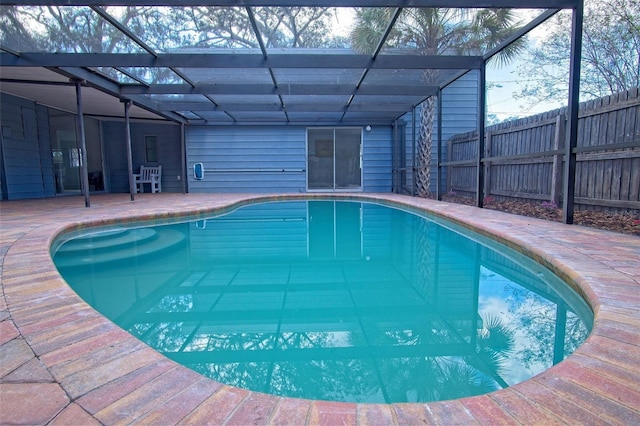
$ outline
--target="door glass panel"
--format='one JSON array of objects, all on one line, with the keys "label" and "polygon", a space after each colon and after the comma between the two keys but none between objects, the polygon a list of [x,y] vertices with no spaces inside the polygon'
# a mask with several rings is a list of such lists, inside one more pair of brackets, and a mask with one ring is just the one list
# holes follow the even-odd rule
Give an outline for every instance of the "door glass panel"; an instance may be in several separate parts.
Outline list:
[{"label": "door glass panel", "polygon": [[333,129],[308,129],[308,189],[327,189],[332,190],[334,187],[333,183],[334,177],[334,146]]},{"label": "door glass panel", "polygon": [[103,164],[102,147],[100,133],[101,133],[99,121],[91,118],[85,118],[85,141],[87,152],[87,166],[89,189],[91,191],[101,191],[105,190],[105,182],[103,170]]},{"label": "door glass panel", "polygon": [[335,189],[355,189],[361,187],[360,144],[361,146],[361,129],[357,128],[349,129],[336,129],[335,134]]},{"label": "door glass panel", "polygon": [[64,112],[50,109],[49,114],[49,119],[55,182],[56,192],[60,194],[71,192],[76,193],[80,191],[80,157],[81,153],[78,146],[76,134],[76,124],[75,117],[71,114]]},{"label": "door glass panel", "polygon": [[[80,140],[76,133],[77,125],[77,116],[61,111],[50,109],[49,113],[50,133],[56,194],[71,193],[77,193],[81,191],[82,153]],[[101,131],[99,121],[94,119],[85,117],[84,124],[89,191],[103,191],[105,187],[103,168],[102,148],[100,135]]]}]

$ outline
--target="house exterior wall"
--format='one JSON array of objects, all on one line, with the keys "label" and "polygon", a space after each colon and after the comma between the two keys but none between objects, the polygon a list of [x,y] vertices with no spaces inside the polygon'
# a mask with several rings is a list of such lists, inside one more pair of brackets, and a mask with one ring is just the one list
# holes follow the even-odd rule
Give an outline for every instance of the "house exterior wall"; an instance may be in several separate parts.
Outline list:
[{"label": "house exterior wall", "polygon": [[[22,98],[3,93],[0,97],[0,129],[1,198],[10,200],[17,199],[56,197],[55,171],[53,163],[49,113],[50,108]],[[131,126],[134,173],[138,170],[140,165],[163,165],[163,192],[183,192],[183,170],[180,126],[172,123],[134,123]],[[102,122],[102,140],[104,144],[105,181],[107,190],[111,192],[129,192],[128,173],[124,122]],[[158,142],[158,163],[146,163],[144,139],[144,135],[156,135]],[[89,120],[87,131],[93,131],[97,138],[101,128],[96,121]],[[96,164],[92,168],[101,169],[101,164]]]},{"label": "house exterior wall", "polygon": [[14,199],[41,198],[55,195],[55,188],[47,108],[28,100],[3,93],[0,97],[1,134],[2,188],[2,199]]},{"label": "house exterior wall", "polygon": [[390,126],[377,126],[373,123],[371,131],[367,131],[363,132],[363,170],[364,174],[363,183],[365,192],[391,192],[392,188],[392,146],[393,128]]},{"label": "house exterior wall", "polygon": [[[442,92],[442,162],[447,161],[447,141],[455,134],[475,130],[477,126],[478,104],[478,71],[471,71],[449,85]],[[436,175],[437,171],[437,158],[438,154],[437,139],[438,130],[437,125],[438,117],[437,110],[434,117],[431,168],[431,177],[430,192],[435,193],[437,189]],[[408,168],[413,165],[412,151],[413,137],[412,114],[408,113],[401,118],[407,123],[405,135],[406,141],[405,160]],[[416,144],[419,136],[420,116],[420,107],[417,107],[415,118],[415,132]],[[408,187],[412,186],[411,173],[408,173],[407,182]],[[446,170],[443,169],[443,189],[446,181]]]},{"label": "house exterior wall", "polygon": [[[307,167],[306,126],[185,126],[186,164],[183,164],[181,126],[170,122],[131,122],[131,132],[133,168],[136,173],[141,165],[163,165],[162,186],[164,192],[224,193],[237,192],[307,192]],[[55,197],[55,184],[49,130],[48,108],[27,100],[3,94],[0,105],[2,116],[2,179],[3,199]],[[447,158],[447,139],[453,135],[475,129],[477,124],[478,85],[478,72],[470,72],[443,90],[443,161]],[[390,192],[392,188],[392,152],[393,128],[389,125],[377,125],[372,123],[370,132],[363,129],[362,164],[363,170],[362,190],[366,192]],[[125,125],[124,121],[101,121],[106,189],[111,192],[129,192]],[[412,167],[412,128],[411,112],[400,118],[408,125],[404,127],[406,167]],[[145,135],[156,135],[158,143],[158,162],[146,162]],[[436,192],[437,120],[434,124],[434,144],[432,162],[432,192]],[[204,163],[205,179],[195,180],[193,174],[194,163]],[[411,185],[411,172],[409,171],[406,184]],[[419,110],[415,116],[419,122]]]},{"label": "house exterior wall", "polygon": [[[189,192],[199,193],[268,192],[306,192],[307,185],[306,176],[306,127],[280,126],[191,126],[186,128],[187,174]],[[389,192],[391,188],[391,127],[383,126],[374,126],[370,132],[363,131],[363,190],[367,192]],[[202,163],[205,170],[204,178],[199,180],[194,179],[193,168],[195,163]]]},{"label": "house exterior wall", "polygon": [[[181,126],[170,123],[143,123],[131,122],[130,126],[133,172],[137,173],[141,165],[150,166],[162,165],[162,192],[183,192],[182,172],[181,135]],[[125,127],[125,123],[121,121],[117,122],[102,122],[104,149],[108,171],[106,178],[111,192],[118,193],[129,193],[128,166]],[[158,162],[146,162],[145,136],[156,136],[158,147]]]}]

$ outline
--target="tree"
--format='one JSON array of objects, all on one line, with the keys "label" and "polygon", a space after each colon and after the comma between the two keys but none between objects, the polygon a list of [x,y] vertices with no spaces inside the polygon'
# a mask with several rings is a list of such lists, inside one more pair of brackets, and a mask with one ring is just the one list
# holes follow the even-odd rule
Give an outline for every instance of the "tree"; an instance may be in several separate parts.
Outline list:
[{"label": "tree", "polygon": [[[262,7],[252,9],[258,29],[265,47],[270,48],[295,47],[323,47],[331,44],[331,21],[335,16],[335,9],[318,7],[305,8],[301,7]],[[181,31],[190,36],[187,44],[196,47],[236,47],[257,48],[259,45],[246,9],[233,7],[228,8],[210,7],[194,7],[192,8],[175,8],[175,12],[183,23]]]},{"label": "tree", "polygon": [[[171,7],[167,8],[132,6],[122,7],[105,7],[105,11],[141,40],[157,52],[193,48],[260,48],[259,42],[246,8],[238,7]],[[144,52],[143,48],[89,7],[48,6],[44,7],[0,7],[0,44],[16,51],[72,52],[77,53],[115,53]],[[251,9],[264,44],[267,48],[336,46],[344,43],[331,36],[331,22],[335,17],[335,8],[308,8],[265,7]],[[178,77],[168,68],[132,68],[124,71],[148,83],[174,83]],[[119,82],[124,78],[120,71],[106,67],[97,70]]]},{"label": "tree", "polygon": [[[106,11],[141,40],[158,52],[174,49],[215,47],[228,48],[258,48],[259,44],[247,10],[241,7],[180,7],[164,8],[131,6],[127,7],[106,7]],[[1,44],[17,51],[48,51],[94,53],[135,52],[143,50],[135,42],[88,7],[47,6],[43,7],[0,7],[0,40]],[[335,8],[309,7],[264,7],[251,9],[257,26],[266,48],[297,47],[307,47],[314,48],[339,45],[342,41],[332,38],[331,31],[332,19],[335,19]]]},{"label": "tree", "polygon": [[[85,7],[75,8],[48,6],[44,7],[1,7],[0,14],[1,41],[3,45],[18,51],[88,52],[96,53],[126,51],[122,44],[127,37],[106,21],[101,19],[90,9]],[[129,11],[135,10],[135,15],[144,13],[136,8],[125,8]]]},{"label": "tree", "polygon": [[[583,29],[583,42],[581,68],[580,96],[582,101],[609,95],[640,86],[640,0],[587,0],[585,6],[585,15]],[[568,96],[568,86],[571,16],[567,13],[560,13],[554,17],[540,42],[527,50],[527,57],[518,68],[519,76],[528,83],[514,97],[525,99],[529,107],[544,102],[555,102],[566,104]],[[535,63],[535,67],[527,66]]]},{"label": "tree", "polygon": [[[563,359],[575,351],[586,339],[590,333],[590,329],[579,315],[573,312],[569,306],[562,307],[566,313],[566,317],[558,316],[558,305],[542,296],[526,290],[518,286],[511,287],[512,295],[508,300],[509,312],[519,319],[517,328],[521,334],[521,339],[526,342],[517,352],[514,356],[522,362],[523,366],[536,373],[551,366],[556,357]],[[556,349],[556,332],[564,331],[561,341],[562,346]]]},{"label": "tree", "polygon": [[[386,41],[388,46],[412,49],[420,55],[462,55],[481,54],[497,46],[520,27],[515,15],[511,9],[473,9],[423,8],[411,8],[403,10]],[[419,137],[417,143],[417,173],[414,177],[418,195],[424,197],[429,196],[431,155],[435,109],[436,104],[434,97],[429,97],[424,102],[421,109]],[[393,13],[392,9],[365,8],[357,10],[354,27],[351,34],[352,42],[355,49],[365,53],[373,53],[381,39]],[[500,53],[498,62],[505,63],[515,56],[525,45],[525,38],[521,38]],[[437,84],[439,74],[437,70],[428,69],[423,71],[423,80],[426,85]]]}]

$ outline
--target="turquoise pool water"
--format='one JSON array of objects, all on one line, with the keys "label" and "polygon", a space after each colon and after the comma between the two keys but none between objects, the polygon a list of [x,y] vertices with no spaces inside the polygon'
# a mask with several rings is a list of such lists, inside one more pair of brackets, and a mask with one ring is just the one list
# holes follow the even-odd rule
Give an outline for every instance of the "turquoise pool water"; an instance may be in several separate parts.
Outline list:
[{"label": "turquoise pool water", "polygon": [[443,222],[398,209],[371,203],[320,200],[258,203],[205,219],[148,226],[129,224],[69,234],[53,246],[53,258],[60,272],[73,289],[97,310],[161,353],[207,376],[229,385],[277,395],[336,401],[396,403],[437,401],[481,394],[519,383],[564,359],[589,335],[593,317],[586,304],[552,273],[518,253]]}]

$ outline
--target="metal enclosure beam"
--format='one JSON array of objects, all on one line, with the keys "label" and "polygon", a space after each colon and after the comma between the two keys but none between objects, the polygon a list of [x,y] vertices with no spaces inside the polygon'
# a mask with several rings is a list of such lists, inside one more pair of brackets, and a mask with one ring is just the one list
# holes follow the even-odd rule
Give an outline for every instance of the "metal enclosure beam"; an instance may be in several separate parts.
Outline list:
[{"label": "metal enclosure beam", "polygon": [[[362,73],[359,80],[356,84],[352,91],[352,93],[347,103],[347,107],[350,106],[355,96],[370,70],[371,65],[375,62],[395,24],[395,23],[399,16],[402,11],[402,8],[397,8],[394,13],[392,17],[388,23],[385,31],[378,42],[378,44],[372,55],[370,60],[370,64]],[[343,113],[343,115],[341,119],[345,118]]]},{"label": "metal enclosure beam", "polygon": [[[281,95],[285,96],[296,95],[352,95],[354,91],[354,85],[350,84],[290,84],[278,85],[263,83],[221,83],[219,84],[197,84],[193,86],[182,84],[162,84],[140,85],[128,84],[121,87],[120,94],[124,96],[162,94],[185,94],[234,95]],[[438,86],[392,84],[383,85],[364,85],[359,87],[356,95],[408,96],[430,96],[437,95]]]},{"label": "metal enclosure beam", "polygon": [[240,112],[273,112],[278,111],[287,112],[366,112],[397,112],[404,113],[410,109],[412,105],[408,103],[401,103],[379,104],[372,103],[352,104],[348,106],[338,103],[311,103],[289,104],[284,107],[277,103],[244,103],[224,104],[216,105],[212,103],[202,102],[160,102],[156,107],[158,111],[217,111]]},{"label": "metal enclosure beam", "polygon": [[416,70],[429,69],[478,69],[483,61],[483,56],[443,56],[408,54],[378,55],[373,62],[370,55],[339,53],[271,53],[266,57],[260,53],[192,53],[188,54],[168,53],[156,55],[133,53],[35,53],[29,52],[16,56],[9,53],[0,53],[0,65],[10,67],[30,66],[53,67],[156,67],[179,68],[219,68],[223,69],[244,68],[276,69],[280,68],[295,69],[400,69],[412,69]]},{"label": "metal enclosure beam", "polygon": [[[113,96],[117,98],[121,98],[119,85],[111,81],[97,75],[85,69],[80,68],[66,67],[59,68],[53,67],[47,67],[52,71],[74,80],[81,80],[86,84],[102,92]],[[135,103],[137,106],[153,113],[158,114],[169,120],[180,123],[185,121],[182,117],[171,112],[160,113],[155,107],[151,101],[137,99]]]},{"label": "metal enclosure beam", "polygon": [[400,188],[399,182],[400,164],[400,141],[399,126],[399,122],[396,118],[393,123],[392,134],[392,192],[396,194],[401,193]]},{"label": "metal enclosure beam", "polygon": [[441,167],[442,159],[442,114],[443,110],[442,99],[442,89],[439,89],[437,96],[437,151],[436,166],[437,164],[436,173],[436,200],[442,200],[442,165]]},{"label": "metal enclosure beam", "polygon": [[412,109],[412,152],[411,157],[412,161],[411,168],[412,172],[411,176],[412,178],[411,195],[415,197],[416,189],[416,170],[417,172],[416,163],[416,105]]},{"label": "metal enclosure beam", "polygon": [[476,166],[477,167],[476,174],[476,192],[477,196],[476,203],[476,207],[483,207],[484,197],[484,165],[483,163],[485,147],[485,128],[486,106],[486,63],[479,71],[479,82],[478,105],[478,123],[477,127],[478,135],[478,146]]},{"label": "metal enclosure beam", "polygon": [[516,32],[511,35],[510,37],[505,40],[498,46],[488,52],[483,56],[485,60],[488,60],[513,43],[517,40],[522,37],[559,12],[560,12],[560,9],[553,9],[551,10],[547,10],[542,13],[533,20]]},{"label": "metal enclosure beam", "polygon": [[188,180],[187,175],[187,164],[186,141],[186,125],[183,123],[181,123],[180,128],[181,164],[181,172],[182,186],[181,184],[182,193],[185,194],[188,192],[187,183]]}]

